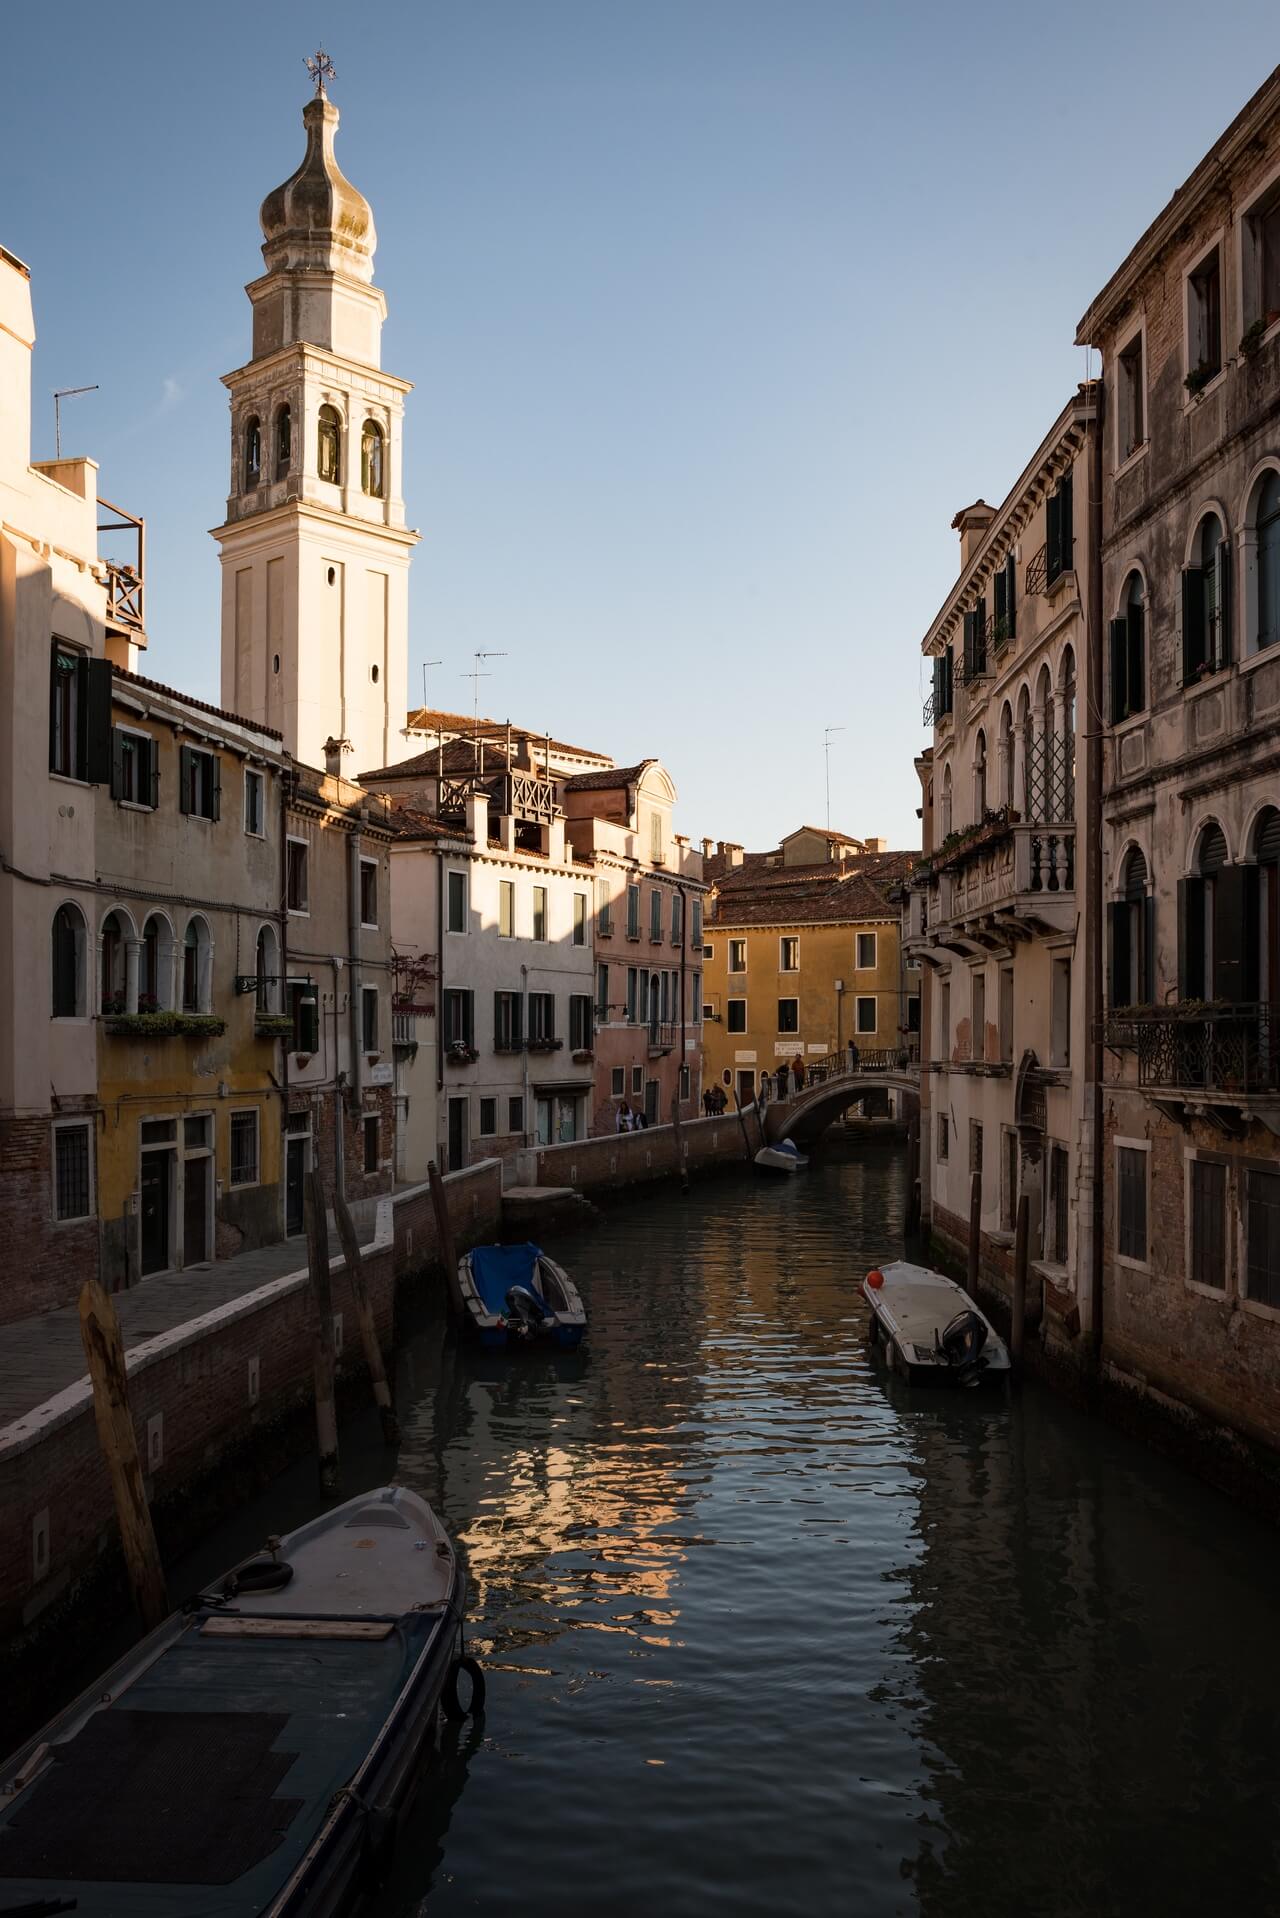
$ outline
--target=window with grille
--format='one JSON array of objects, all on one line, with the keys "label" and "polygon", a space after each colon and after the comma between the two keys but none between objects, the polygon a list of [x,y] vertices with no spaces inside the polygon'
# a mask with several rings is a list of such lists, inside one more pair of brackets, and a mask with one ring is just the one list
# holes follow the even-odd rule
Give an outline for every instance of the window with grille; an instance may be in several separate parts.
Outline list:
[{"label": "window with grille", "polygon": [[1118,1146],[1116,1156],[1117,1180],[1117,1247],[1120,1255],[1144,1263],[1147,1258],[1147,1223],[1146,1152],[1135,1148]]},{"label": "window with grille", "polygon": [[1251,1168],[1246,1174],[1246,1239],[1247,1295],[1248,1299],[1280,1309],[1280,1174]]},{"label": "window with grille", "polygon": [[309,910],[309,848],[305,842],[293,839],[287,841],[286,858],[286,896],[288,911],[304,913]]},{"label": "window with grille", "polygon": [[257,1184],[259,1175],[258,1137],[259,1133],[259,1113],[254,1109],[232,1113],[230,1121],[230,1182],[232,1186]]},{"label": "window with grille", "polygon": [[1191,1280],[1219,1290],[1226,1290],[1226,1166],[1220,1162],[1198,1159],[1190,1163]]},{"label": "window with grille", "polygon": [[66,1221],[89,1217],[92,1211],[91,1196],[90,1154],[91,1146],[89,1124],[58,1126],[54,1131],[55,1220]]}]

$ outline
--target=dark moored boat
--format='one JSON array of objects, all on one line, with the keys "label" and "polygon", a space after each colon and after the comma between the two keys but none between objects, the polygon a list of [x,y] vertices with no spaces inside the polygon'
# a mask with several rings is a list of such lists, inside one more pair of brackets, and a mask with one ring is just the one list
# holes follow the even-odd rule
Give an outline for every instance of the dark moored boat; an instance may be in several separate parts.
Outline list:
[{"label": "dark moored boat", "polygon": [[410,1491],[387,1487],[337,1507],[273,1544],[272,1556],[248,1561],[154,1631],[0,1770],[0,1913],[75,1911],[78,1918],[327,1918],[346,1909],[357,1888],[383,1865],[422,1750],[434,1736],[441,1703],[457,1714],[465,1578],[432,1508]]},{"label": "dark moored boat", "polygon": [[549,1345],[564,1350],[576,1350],[586,1330],[586,1314],[580,1295],[565,1271],[532,1243],[478,1246],[458,1261],[455,1302],[462,1321],[488,1348],[503,1348],[509,1345]]}]

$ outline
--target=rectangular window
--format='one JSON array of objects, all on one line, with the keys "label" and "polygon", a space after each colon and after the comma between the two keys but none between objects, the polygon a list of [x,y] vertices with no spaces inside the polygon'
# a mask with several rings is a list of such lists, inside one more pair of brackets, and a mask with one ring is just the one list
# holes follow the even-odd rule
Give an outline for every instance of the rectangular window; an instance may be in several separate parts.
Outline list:
[{"label": "rectangular window", "polygon": [[180,808],[186,815],[216,821],[220,815],[220,763],[216,753],[184,745],[180,751]]},{"label": "rectangular window", "polygon": [[263,836],[265,831],[265,785],[264,774],[248,767],[244,776],[244,832],[251,836]]},{"label": "rectangular window", "polygon": [[1242,322],[1245,333],[1255,326],[1264,330],[1280,316],[1280,183],[1275,183],[1253,203],[1241,222],[1241,255],[1243,301]]},{"label": "rectangular window", "polygon": [[1246,1172],[1246,1228],[1247,1298],[1280,1310],[1280,1173],[1251,1169]]},{"label": "rectangular window", "polygon": [[1012,965],[1005,965],[1000,968],[998,981],[999,1003],[998,1007],[1000,1060],[1006,1064],[1012,1062],[1014,1050],[1014,971]]},{"label": "rectangular window", "polygon": [[1129,1147],[1116,1147],[1117,1188],[1117,1244],[1119,1255],[1145,1264],[1147,1257],[1147,1152]]},{"label": "rectangular window", "polygon": [[798,971],[798,936],[782,936],[779,942],[779,970],[784,973]]},{"label": "rectangular window", "polygon": [[1050,1061],[1052,1065],[1067,1068],[1071,1063],[1071,963],[1069,958],[1054,958],[1052,962],[1051,993]]},{"label": "rectangular window", "polygon": [[483,1097],[479,1103],[479,1133],[482,1137],[495,1135],[497,1130],[497,1100],[492,1097]]},{"label": "rectangular window", "polygon": [[361,859],[359,869],[360,903],[360,919],[363,926],[377,928],[377,882],[378,870],[376,861]]},{"label": "rectangular window", "polygon": [[1216,246],[1187,279],[1187,375],[1191,390],[1197,391],[1220,371],[1222,363],[1221,279],[1219,250]]},{"label": "rectangular window", "polygon": [[1057,489],[1046,501],[1045,575],[1047,584],[1052,585],[1062,574],[1072,570],[1074,565],[1073,489],[1072,477],[1069,472],[1062,478]]},{"label": "rectangular window", "polygon": [[695,898],[691,904],[691,943],[696,947],[702,944],[703,936],[703,902],[701,898]]},{"label": "rectangular window", "polygon": [[650,937],[653,942],[661,941],[662,936],[662,928],[663,910],[662,893],[656,889],[650,891]]},{"label": "rectangular window", "polygon": [[683,1065],[680,1070],[679,1096],[682,1101],[687,1101],[691,1095],[691,1068],[687,1065]]},{"label": "rectangular window", "polygon": [[733,973],[743,973],[747,970],[746,943],[745,939],[729,939],[728,944],[728,972]]},{"label": "rectangular window", "polygon": [[877,999],[873,996],[859,996],[856,1000],[856,1015],[855,1020],[856,1030],[860,1035],[875,1034],[877,1027]]},{"label": "rectangular window", "polygon": [[948,1115],[940,1112],[937,1116],[937,1159],[941,1162],[947,1161],[949,1156],[949,1145],[950,1129]]},{"label": "rectangular window", "polygon": [[1223,1163],[1201,1159],[1190,1161],[1190,1278],[1195,1282],[1220,1290],[1226,1289],[1226,1168]]},{"label": "rectangular window", "polygon": [[509,1097],[508,1108],[508,1130],[514,1134],[523,1134],[524,1128],[524,1105],[522,1096]]},{"label": "rectangular window", "polygon": [[380,1050],[379,1031],[379,994],[377,988],[365,986],[362,989],[361,1016],[362,1044],[365,1053],[376,1053]]},{"label": "rectangular window", "polygon": [[791,998],[780,998],[777,1003],[778,1013],[777,1032],[791,1034],[799,1031],[798,998]]},{"label": "rectangular window", "polygon": [[319,1045],[319,1015],[315,984],[310,978],[303,979],[291,978],[288,982],[288,1010],[293,1022],[291,1049],[296,1053],[310,1056],[317,1052]]},{"label": "rectangular window", "polygon": [[730,1033],[745,1033],[747,1029],[747,1002],[744,998],[726,1000],[726,1031]]},{"label": "rectangular window", "polygon": [[555,998],[552,992],[531,992],[528,996],[529,1024],[529,1042],[531,1046],[549,1046],[555,1039]]},{"label": "rectangular window", "polygon": [[445,989],[442,994],[441,1005],[443,1042],[446,1047],[457,1046],[474,1047],[474,995],[470,989]]},{"label": "rectangular window", "polygon": [[574,1051],[592,1049],[594,1040],[592,1003],[589,995],[572,994],[569,1003],[570,1029],[570,1048]]},{"label": "rectangular window", "polygon": [[230,1185],[237,1186],[258,1184],[259,1176],[259,1115],[257,1109],[232,1112],[230,1119]]},{"label": "rectangular window", "polygon": [[652,812],[650,816],[650,855],[653,863],[663,863],[665,848],[664,844],[663,817],[659,812]]},{"label": "rectangular window", "polygon": [[545,942],[548,938],[547,888],[535,885],[532,896],[532,935],[535,941]]},{"label": "rectangular window", "polygon": [[54,1130],[54,1219],[60,1222],[86,1218],[92,1215],[91,1146],[89,1124],[57,1125]]},{"label": "rectangular window", "polygon": [[858,970],[875,970],[877,963],[877,935],[873,933],[858,933],[856,944],[856,965]]},{"label": "rectangular window", "polygon": [[628,966],[626,977],[626,1015],[628,1022],[635,1023],[637,1018],[638,1004],[638,973],[636,968]]},{"label": "rectangular window", "polygon": [[607,963],[600,963],[596,970],[596,1021],[598,1025],[608,1024],[609,1015],[609,986],[610,970]]},{"label": "rectangular window", "polygon": [[626,926],[627,938],[638,939],[640,932],[640,887],[634,883],[627,886],[627,922]]},{"label": "rectangular window", "polygon": [[695,1024],[700,1024],[703,1016],[702,1001],[702,973],[694,972],[691,976],[691,1021]]},{"label": "rectangular window", "polygon": [[1111,721],[1116,723],[1145,710],[1145,610],[1141,597],[1130,598],[1123,614],[1109,623]]},{"label": "rectangular window", "polygon": [[111,722],[112,670],[109,660],[97,660],[56,638],[52,645],[49,724],[50,728],[49,766],[52,772],[92,783],[107,783],[112,773],[112,726]]},{"label": "rectangular window", "polygon": [[970,1148],[969,1161],[970,1174],[982,1175],[983,1170],[983,1125],[975,1120],[970,1120],[969,1129]]},{"label": "rectangular window", "polygon": [[677,946],[683,943],[684,903],[683,894],[677,892],[672,894],[671,909],[671,939],[673,944]]},{"label": "rectangular window", "polygon": [[362,1123],[363,1137],[363,1170],[366,1175],[377,1174],[379,1167],[380,1130],[379,1119],[375,1113],[364,1116]]},{"label": "rectangular window", "polygon": [[611,1097],[618,1098],[625,1096],[625,1067],[616,1067],[611,1070]]},{"label": "rectangular window", "polygon": [[446,888],[446,929],[449,933],[462,934],[467,931],[467,882],[465,872],[452,870],[447,873]]},{"label": "rectangular window", "polygon": [[631,1077],[631,1087],[633,1095],[643,1093],[644,1081],[644,1070],[642,1066],[633,1066]]},{"label": "rectangular window", "polygon": [[985,1002],[986,982],[985,971],[975,970],[971,976],[971,1013],[970,1056],[976,1062],[985,1062]]},{"label": "rectangular window", "polygon": [[612,921],[611,904],[607,881],[601,879],[596,882],[597,919],[597,931],[602,936],[612,936]]},{"label": "rectangular window", "polygon": [[494,1046],[496,1051],[505,1052],[520,1050],[522,1042],[522,999],[519,993],[512,991],[499,991],[494,993]]},{"label": "rectangular window", "polygon": [[584,947],[586,942],[587,899],[585,893],[575,892],[573,899],[574,910],[572,944],[577,947]]},{"label": "rectangular window", "polygon": [[156,742],[150,736],[128,729],[118,727],[113,730],[111,791],[114,798],[121,802],[155,809],[158,798],[158,783]]},{"label": "rectangular window", "polygon": [[499,884],[499,900],[498,931],[501,938],[515,938],[515,885],[513,881],[501,880]]},{"label": "rectangular window", "polygon": [[932,695],[933,717],[935,725],[952,713],[954,697],[954,647],[948,646],[942,654],[934,658],[932,664],[933,691]]},{"label": "rectangular window", "polygon": [[290,912],[305,913],[309,912],[309,846],[303,841],[289,838],[286,849],[286,891],[287,907]]},{"label": "rectangular window", "polygon": [[1145,441],[1145,396],[1143,338],[1140,331],[1117,356],[1117,464],[1124,463]]}]

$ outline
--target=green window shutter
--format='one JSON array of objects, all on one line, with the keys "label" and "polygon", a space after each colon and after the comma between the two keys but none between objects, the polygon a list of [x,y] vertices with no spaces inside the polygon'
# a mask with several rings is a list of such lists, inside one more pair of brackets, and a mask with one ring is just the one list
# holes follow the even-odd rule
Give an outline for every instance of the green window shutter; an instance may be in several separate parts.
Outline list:
[{"label": "green window shutter", "polygon": [[1006,631],[1010,639],[1016,637],[1017,570],[1015,557],[1011,552],[1006,561],[1005,571],[1006,583]]},{"label": "green window shutter", "polygon": [[1204,881],[1197,876],[1178,881],[1179,994],[1182,999],[1203,999],[1205,995],[1205,938],[1205,902]]},{"label": "green window shutter", "polygon": [[51,770],[55,768],[56,760],[57,730],[57,716],[59,705],[59,653],[56,642],[51,649],[50,662],[49,706],[49,766]]},{"label": "green window shutter", "polygon": [[935,724],[942,715],[943,707],[942,703],[943,697],[942,683],[943,679],[943,659],[939,656],[932,660],[933,706]]},{"label": "green window shutter", "polygon": [[180,809],[184,814],[190,812],[191,776],[191,763],[192,749],[185,745],[180,748],[180,790],[179,799]]},{"label": "green window shutter", "polygon": [[1073,498],[1073,477],[1068,473],[1061,481],[1058,492],[1059,503],[1060,570],[1065,572],[1073,569],[1074,563]]},{"label": "green window shutter", "polygon": [[1245,916],[1244,867],[1227,865],[1214,874],[1212,897],[1212,944],[1213,976],[1207,996],[1235,1003],[1244,999],[1245,954],[1243,937]]},{"label": "green window shutter", "polygon": [[221,791],[221,782],[220,759],[217,753],[210,753],[210,768],[211,784],[209,817],[216,822],[220,817]]},{"label": "green window shutter", "polygon": [[1127,712],[1138,713],[1145,710],[1144,609],[1139,605],[1130,605],[1127,622]]},{"label": "green window shutter", "polygon": [[113,672],[109,660],[90,659],[85,661],[85,699],[82,706],[84,729],[84,776],[90,783],[108,785],[112,777],[112,734],[111,711]]},{"label": "green window shutter", "polygon": [[1108,1005],[1113,1012],[1130,1003],[1130,994],[1129,907],[1126,901],[1108,903],[1107,911],[1108,931]]},{"label": "green window shutter", "polygon": [[975,614],[966,611],[963,615],[963,657],[966,676],[971,675],[974,669],[975,651],[974,629],[975,625]]},{"label": "green window shutter", "polygon": [[1062,570],[1061,519],[1061,497],[1056,493],[1049,496],[1046,502],[1046,582],[1052,584]]},{"label": "green window shutter", "polygon": [[954,649],[952,645],[947,645],[944,656],[944,712],[948,714],[952,712],[954,704]]},{"label": "green window shutter", "polygon": [[1139,967],[1139,1002],[1149,1006],[1155,1002],[1155,977],[1154,972],[1155,950],[1155,895],[1149,893],[1144,899],[1142,905],[1142,942]]},{"label": "green window shutter", "polygon": [[123,791],[123,753],[124,743],[123,736],[119,729],[112,729],[112,757],[110,790],[113,798],[120,798]]},{"label": "green window shutter", "polygon": [[298,1039],[298,1050],[313,1055],[319,1050],[319,1021],[318,1004],[314,984],[309,979],[299,1000],[297,1025]]},{"label": "green window shutter", "polygon": [[1007,590],[1007,573],[1003,567],[994,576],[994,614],[997,621],[1003,621],[1006,616]]},{"label": "green window shutter", "polygon": [[1127,716],[1126,691],[1127,685],[1128,635],[1128,622],[1126,618],[1111,620],[1109,628],[1110,671],[1111,704],[1110,709],[1111,724],[1115,724]]},{"label": "green window shutter", "polygon": [[1183,568],[1181,577],[1182,599],[1183,684],[1189,684],[1206,660],[1204,578],[1202,569],[1198,567]]}]

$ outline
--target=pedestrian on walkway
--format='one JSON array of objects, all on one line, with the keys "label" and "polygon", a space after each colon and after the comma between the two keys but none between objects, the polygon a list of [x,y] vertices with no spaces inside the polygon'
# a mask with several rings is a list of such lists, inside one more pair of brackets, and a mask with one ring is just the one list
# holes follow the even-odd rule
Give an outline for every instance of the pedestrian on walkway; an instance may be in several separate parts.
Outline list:
[{"label": "pedestrian on walkway", "polygon": [[797,1055],[793,1062],[793,1068],[795,1083],[795,1089],[797,1093],[804,1089],[805,1077],[805,1070],[803,1059]]},{"label": "pedestrian on walkway", "polygon": [[857,1072],[859,1065],[859,1050],[855,1040],[852,1036],[848,1042],[849,1068],[851,1072]]},{"label": "pedestrian on walkway", "polygon": [[708,1087],[704,1089],[702,1101],[704,1116],[712,1116],[714,1111],[714,1088]]},{"label": "pedestrian on walkway", "polygon": [[616,1132],[621,1133],[632,1131],[632,1113],[625,1097],[618,1110],[616,1118]]},{"label": "pedestrian on walkway", "polygon": [[777,1070],[777,1083],[778,1099],[783,1100],[787,1099],[789,1088],[789,1062],[784,1058],[779,1063]]},{"label": "pedestrian on walkway", "polygon": [[758,1104],[761,1112],[768,1106],[772,1093],[772,1083],[769,1072],[766,1070],[761,1072],[759,1085]]}]

